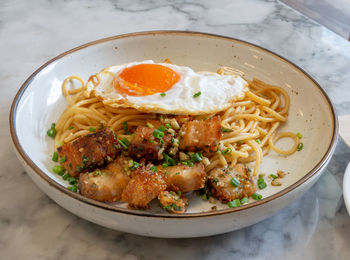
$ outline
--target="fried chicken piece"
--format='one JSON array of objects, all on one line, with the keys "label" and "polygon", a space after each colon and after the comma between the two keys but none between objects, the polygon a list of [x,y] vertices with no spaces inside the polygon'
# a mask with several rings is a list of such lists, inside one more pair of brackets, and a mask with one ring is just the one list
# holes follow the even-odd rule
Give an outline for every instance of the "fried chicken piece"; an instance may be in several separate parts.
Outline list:
[{"label": "fried chicken piece", "polygon": [[216,116],[209,119],[200,121],[198,120],[188,121],[184,123],[180,131],[182,134],[180,141],[180,150],[195,151],[203,151],[209,153],[217,151],[217,146],[222,134],[220,116]]},{"label": "fried chicken piece", "polygon": [[173,191],[161,191],[159,195],[158,196],[160,203],[163,208],[171,213],[185,213],[187,205],[188,202],[186,197],[185,196],[181,196],[177,194]]},{"label": "fried chicken piece", "polygon": [[[225,203],[237,199],[241,199],[245,197],[249,197],[255,192],[256,188],[253,182],[252,177],[249,173],[246,167],[242,164],[236,164],[234,168],[217,168],[210,171],[208,178],[209,183],[211,187],[211,191],[214,196],[215,197]],[[231,183],[232,178],[236,178],[239,182],[237,187]]]},{"label": "fried chicken piece", "polygon": [[128,161],[125,157],[121,156],[114,161],[108,164],[105,169],[99,169],[92,172],[84,173],[80,174],[79,179],[79,190],[82,195],[91,199],[99,201],[104,201],[113,202],[121,199],[121,195],[124,189],[127,185],[130,179],[125,169],[127,168]]},{"label": "fried chicken piece", "polygon": [[151,165],[146,166],[142,165],[131,172],[130,174],[132,177],[128,184],[125,188],[122,194],[122,200],[128,203],[129,206],[135,208],[147,208],[150,201],[157,197],[161,191],[166,190],[166,183],[164,177],[162,173],[158,171],[151,171]]},{"label": "fried chicken piece", "polygon": [[153,132],[158,128],[153,128],[146,126],[138,126],[134,132],[134,136],[129,145],[128,152],[130,157],[138,161],[141,158],[145,158],[146,160],[157,161],[164,159],[162,153],[171,147],[172,135],[165,132],[163,137],[161,139],[154,137]]},{"label": "fried chicken piece", "polygon": [[183,193],[192,191],[197,190],[204,187],[206,178],[206,174],[205,172],[203,163],[200,162],[193,165],[194,166],[180,165],[172,166],[160,169],[164,172],[166,182],[169,190],[173,190],[177,191],[179,190]]},{"label": "fried chicken piece", "polygon": [[72,176],[78,176],[82,172],[91,171],[104,165],[108,162],[114,159],[118,153],[117,143],[116,139],[112,130],[106,128],[106,129],[93,133],[87,135],[79,138],[69,143],[66,143],[59,147],[57,149],[60,160],[63,160],[62,165],[69,173]]}]

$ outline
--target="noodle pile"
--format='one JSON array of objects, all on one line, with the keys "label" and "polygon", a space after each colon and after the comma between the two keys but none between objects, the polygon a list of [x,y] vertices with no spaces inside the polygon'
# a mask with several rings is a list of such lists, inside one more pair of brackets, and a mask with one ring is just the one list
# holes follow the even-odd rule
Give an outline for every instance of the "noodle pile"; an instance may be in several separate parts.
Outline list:
[{"label": "noodle pile", "polygon": [[[289,132],[277,133],[279,126],[287,120],[290,100],[288,94],[282,88],[267,84],[257,79],[248,82],[249,88],[244,97],[233,103],[231,107],[217,114],[195,116],[194,119],[208,118],[217,115],[221,116],[221,124],[223,128],[223,135],[219,144],[219,151],[209,159],[209,164],[205,166],[207,171],[217,167],[234,166],[237,162],[246,163],[255,161],[253,174],[256,175],[263,158],[271,149],[280,154],[287,155],[294,153],[297,149],[298,143],[298,138],[296,134]],[[126,135],[123,127],[124,121],[129,126],[144,126],[148,120],[155,119],[156,115],[141,112],[134,109],[112,108],[95,97],[86,95],[86,86],[81,78],[77,76],[70,76],[62,83],[62,91],[69,105],[62,114],[56,124],[57,133],[55,139],[56,147],[64,143],[88,134],[92,131],[107,127],[111,128],[119,138],[126,138],[130,141],[131,135]],[[292,138],[295,142],[289,150],[282,150],[276,147],[274,143],[279,139],[286,137]],[[224,67],[217,72],[222,75],[235,74],[235,70]],[[81,82],[81,88],[68,89],[68,84],[75,80]],[[95,85],[99,83],[98,77],[94,75],[88,79]],[[226,154],[222,151],[231,151]]]}]

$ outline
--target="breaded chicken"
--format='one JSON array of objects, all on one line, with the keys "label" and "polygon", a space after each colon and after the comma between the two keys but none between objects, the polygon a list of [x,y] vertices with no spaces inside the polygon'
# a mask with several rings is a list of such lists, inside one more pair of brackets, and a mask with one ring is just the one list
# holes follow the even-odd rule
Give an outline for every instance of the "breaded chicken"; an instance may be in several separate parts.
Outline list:
[{"label": "breaded chicken", "polygon": [[162,207],[166,210],[172,213],[185,213],[187,205],[187,198],[183,195],[181,196],[173,191],[161,191],[159,195],[158,194],[158,198]]},{"label": "breaded chicken", "polygon": [[218,142],[219,142],[222,134],[221,127],[221,123],[220,116],[216,116],[206,120],[197,120],[189,121],[185,122],[180,131],[182,134],[180,141],[180,150],[195,151],[203,151],[209,153],[217,151]]},{"label": "breaded chicken", "polygon": [[138,161],[141,158],[145,158],[146,160],[157,161],[163,159],[162,152],[167,150],[171,145],[172,135],[165,132],[163,137],[161,139],[154,137],[153,132],[158,128],[153,128],[146,126],[138,126],[133,134],[134,134],[133,138],[130,143],[128,150],[129,156]]},{"label": "breaded chicken", "polygon": [[[237,199],[241,199],[245,197],[249,197],[255,192],[256,188],[253,182],[252,177],[249,173],[246,167],[242,164],[238,164],[233,168],[217,168],[210,171],[208,178],[209,183],[211,187],[211,191],[214,197],[226,203],[233,200]],[[233,177],[234,178],[234,185],[232,182]]]},{"label": "breaded chicken", "polygon": [[118,153],[117,143],[116,139],[112,130],[106,128],[106,129],[93,133],[87,135],[79,138],[70,143],[66,143],[59,147],[57,149],[60,160],[62,160],[62,166],[68,171],[71,176],[78,176],[82,172],[91,171],[104,165],[108,162],[114,159]]},{"label": "breaded chicken", "polygon": [[166,183],[164,177],[162,173],[158,171],[153,172],[150,168],[151,165],[146,166],[142,165],[131,172],[130,174],[132,177],[128,184],[125,188],[122,194],[122,200],[128,203],[129,206],[135,208],[147,208],[150,201],[157,197],[160,192],[166,189]]},{"label": "breaded chicken", "polygon": [[130,178],[125,170],[128,164],[128,161],[125,157],[121,156],[114,161],[108,164],[105,169],[99,169],[92,172],[84,173],[80,174],[79,179],[79,190],[82,195],[91,199],[99,201],[104,201],[113,202],[121,199],[121,195],[124,189],[127,185],[130,179]]},{"label": "breaded chicken", "polygon": [[164,172],[166,182],[169,190],[173,190],[177,191],[179,190],[183,193],[192,191],[197,190],[204,187],[206,178],[206,174],[205,172],[203,163],[200,162],[195,164],[192,166],[183,165],[179,165],[163,168],[160,169]]}]

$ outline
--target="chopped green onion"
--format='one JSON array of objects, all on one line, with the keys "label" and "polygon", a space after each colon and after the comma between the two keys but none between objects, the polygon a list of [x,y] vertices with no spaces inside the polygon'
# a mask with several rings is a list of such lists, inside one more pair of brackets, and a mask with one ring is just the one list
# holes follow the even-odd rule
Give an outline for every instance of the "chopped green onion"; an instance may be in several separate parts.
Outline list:
[{"label": "chopped green onion", "polygon": [[96,132],[96,129],[94,127],[90,127],[88,130],[91,132]]},{"label": "chopped green onion", "polygon": [[69,128],[68,126],[68,130],[70,130],[74,129],[74,126],[70,126]]},{"label": "chopped green onion", "polygon": [[62,178],[64,180],[66,180],[71,176],[67,173],[63,175]]},{"label": "chopped green onion", "polygon": [[236,143],[238,144],[244,144],[244,140],[241,140]]},{"label": "chopped green onion", "polygon": [[128,145],[127,145],[121,140],[117,139],[118,143],[125,149],[128,149]]},{"label": "chopped green onion", "polygon": [[57,162],[58,160],[58,153],[56,152],[54,152],[52,157],[52,161]]},{"label": "chopped green onion", "polygon": [[230,182],[233,186],[238,187],[240,184],[240,182],[237,178],[233,177]]},{"label": "chopped green onion", "polygon": [[55,165],[57,166],[53,166],[52,171],[57,174],[61,176],[64,174],[65,170],[65,169],[64,167],[60,165]]},{"label": "chopped green onion", "polygon": [[201,153],[200,152],[196,152],[198,153],[195,153],[191,155],[190,156],[192,161],[196,163],[197,162],[198,162],[202,161],[203,157]]},{"label": "chopped green onion", "polygon": [[67,158],[66,155],[64,156],[60,159],[60,163],[64,163],[65,162]]},{"label": "chopped green onion", "polygon": [[166,93],[160,93],[160,96],[165,97],[166,95]]},{"label": "chopped green onion", "polygon": [[76,184],[72,185],[72,192],[77,192],[78,189]]},{"label": "chopped green onion", "polygon": [[47,135],[53,138],[55,137],[57,132],[55,128],[56,124],[54,122],[53,124],[52,122],[51,127],[47,132]]},{"label": "chopped green onion", "polygon": [[168,123],[165,124],[166,128],[168,128],[169,129],[173,127]]},{"label": "chopped green onion", "polygon": [[299,131],[296,135],[299,139],[302,139],[303,136],[302,135]]},{"label": "chopped green onion", "polygon": [[263,189],[267,187],[267,186],[266,182],[262,179],[262,181],[257,183],[259,184],[258,185],[259,189]]},{"label": "chopped green onion", "polygon": [[123,124],[123,129],[124,131],[127,135],[130,134],[128,127],[128,125],[126,121],[124,121]]},{"label": "chopped green onion", "polygon": [[240,202],[242,205],[248,203],[249,199],[247,197],[243,197],[245,198],[242,198]]},{"label": "chopped green onion", "polygon": [[156,129],[153,131],[153,135],[156,139],[157,138],[161,139],[164,135],[164,132],[158,129]]},{"label": "chopped green onion", "polygon": [[141,166],[142,165],[136,162],[137,161],[130,160],[130,161],[132,164],[133,165],[129,168],[132,170],[136,169],[136,168]]},{"label": "chopped green onion", "polygon": [[260,138],[256,139],[256,142],[259,144],[261,144],[261,140],[259,139]]},{"label": "chopped green onion", "polygon": [[161,126],[157,128],[159,129],[158,130],[162,131],[163,132],[167,131],[167,128],[163,127],[165,126]]},{"label": "chopped green onion", "polygon": [[223,155],[227,155],[232,153],[232,149],[230,148],[228,148],[226,149],[221,152]]},{"label": "chopped green onion", "polygon": [[202,197],[203,200],[208,200],[207,194],[203,194]]},{"label": "chopped green onion", "polygon": [[163,156],[166,163],[170,166],[174,166],[176,165],[176,161],[168,155],[165,153],[163,153]]},{"label": "chopped green onion", "polygon": [[156,166],[152,166],[150,169],[154,172],[157,172],[157,167]]},{"label": "chopped green onion", "polygon": [[250,174],[251,170],[249,167],[248,168],[247,166],[247,170]]},{"label": "chopped green onion", "polygon": [[193,98],[196,98],[200,96],[201,94],[200,90],[199,92],[195,93],[193,96]]},{"label": "chopped green onion", "polygon": [[128,139],[124,137],[121,141],[128,147],[130,143]]},{"label": "chopped green onion", "polygon": [[69,183],[70,184],[72,185],[77,183],[77,179],[74,177],[69,177],[67,180]]},{"label": "chopped green onion", "polygon": [[182,194],[180,190],[177,191],[178,196],[182,196],[180,195]]},{"label": "chopped green onion", "polygon": [[279,177],[273,174],[270,174],[270,177],[273,179],[275,179]]},{"label": "chopped green onion", "polygon": [[97,177],[95,176],[101,176],[102,174],[103,173],[99,170],[96,170],[93,174],[93,176]]},{"label": "chopped green onion", "polygon": [[163,163],[162,166],[164,168],[168,167],[169,165],[167,163]]},{"label": "chopped green onion", "polygon": [[221,127],[222,132],[232,132],[233,130],[229,128],[222,127],[222,129]]},{"label": "chopped green onion", "polygon": [[297,147],[297,150],[300,151],[303,149],[303,143],[300,142]]},{"label": "chopped green onion", "polygon": [[233,208],[241,206],[241,203],[239,199],[235,199],[235,200],[229,202],[228,204],[229,208]]},{"label": "chopped green onion", "polygon": [[255,194],[252,194],[252,198],[255,200],[261,200],[262,199],[262,195],[257,193],[253,193]]}]

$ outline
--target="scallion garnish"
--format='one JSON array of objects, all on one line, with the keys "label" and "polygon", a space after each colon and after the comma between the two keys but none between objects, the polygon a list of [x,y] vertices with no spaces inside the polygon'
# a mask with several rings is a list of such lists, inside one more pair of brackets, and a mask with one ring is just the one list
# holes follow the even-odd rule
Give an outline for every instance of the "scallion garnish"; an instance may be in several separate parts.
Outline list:
[{"label": "scallion garnish", "polygon": [[297,150],[300,151],[303,149],[303,143],[300,142],[297,147]]},{"label": "scallion garnish", "polygon": [[128,125],[126,121],[124,121],[123,124],[123,129],[126,135],[127,133],[127,135],[130,134],[128,127]]},{"label": "scallion garnish", "polygon": [[259,139],[260,138],[256,139],[256,142],[259,144],[261,144],[261,140]]},{"label": "scallion garnish", "polygon": [[235,199],[235,200],[229,202],[228,205],[229,208],[233,208],[241,206],[241,203],[239,199]]},{"label": "scallion garnish", "polygon": [[128,145],[123,142],[122,140],[117,139],[118,143],[125,149],[127,150],[128,149]]},{"label": "scallion garnish", "polygon": [[245,198],[242,198],[240,202],[241,202],[242,205],[248,203],[248,201],[249,201],[247,197],[243,197]]},{"label": "scallion garnish", "polygon": [[200,96],[201,95],[201,91],[198,92],[193,95],[193,98],[196,98]]},{"label": "scallion garnish", "polygon": [[56,124],[54,122],[53,124],[52,122],[51,127],[47,132],[47,135],[53,138],[54,138],[57,132],[55,128]]},{"label": "scallion garnish", "polygon": [[60,159],[60,163],[64,163],[65,162],[67,158],[66,155],[64,156]]},{"label": "scallion garnish", "polygon": [[244,140],[241,140],[236,143],[238,144],[244,144]]},{"label": "scallion garnish", "polygon": [[130,160],[131,165],[132,164],[130,168],[130,170],[132,170],[136,169],[136,168],[141,166],[142,165],[136,162],[137,161]]},{"label": "scallion garnish", "polygon": [[68,130],[70,130],[74,129],[74,126],[70,126],[69,128],[68,126]]},{"label": "scallion garnish", "polygon": [[160,96],[165,97],[166,95],[166,93],[160,93]]},{"label": "scallion garnish", "polygon": [[200,152],[196,152],[198,153],[195,153],[191,155],[190,156],[191,160],[195,163],[202,161],[203,157],[203,156]]},{"label": "scallion garnish", "polygon": [[54,152],[52,157],[52,161],[57,162],[58,160],[58,153],[56,152]]},{"label": "scallion garnish", "polygon": [[253,193],[255,194],[252,194],[252,198],[255,200],[261,200],[262,199],[262,195],[257,193]]},{"label": "scallion garnish", "polygon": [[233,186],[238,187],[240,184],[240,182],[237,178],[233,177],[230,181],[230,182]]},{"label": "scallion garnish", "polygon": [[164,135],[164,132],[158,129],[156,129],[153,131],[153,135],[156,139],[157,138],[161,139]]},{"label": "scallion garnish", "polygon": [[168,123],[167,124],[166,122],[165,127],[169,129],[173,127]]},{"label": "scallion garnish", "polygon": [[221,127],[222,132],[232,132],[233,130],[229,128],[222,127],[222,129]]},{"label": "scallion garnish", "polygon": [[163,132],[167,131],[167,128],[163,126],[159,126],[158,129],[159,130]]},{"label": "scallion garnish", "polygon": [[267,185],[263,178],[259,178],[257,182],[259,189],[263,189],[267,187]]},{"label": "scallion garnish", "polygon": [[163,153],[163,156],[165,161],[168,166],[174,166],[176,165],[176,161],[168,155],[165,153]]},{"label": "scallion garnish", "polygon": [[221,152],[223,155],[227,155],[232,153],[232,149],[230,148],[228,148],[226,149]]},{"label": "scallion garnish", "polygon": [[93,127],[89,127],[88,131],[89,130],[91,132],[96,132],[96,129]]},{"label": "scallion garnish", "polygon": [[157,167],[156,166],[152,166],[150,169],[151,171],[156,172],[157,172]]},{"label": "scallion garnish", "polygon": [[57,174],[61,176],[63,175],[65,171],[64,167],[60,165],[55,165],[57,166],[53,166],[52,171]]},{"label": "scallion garnish", "polygon": [[270,177],[273,179],[275,179],[279,177],[274,174],[270,174]]},{"label": "scallion garnish", "polygon": [[299,131],[296,135],[299,139],[302,139],[303,136],[302,135]]}]

